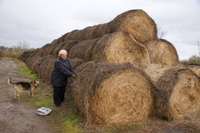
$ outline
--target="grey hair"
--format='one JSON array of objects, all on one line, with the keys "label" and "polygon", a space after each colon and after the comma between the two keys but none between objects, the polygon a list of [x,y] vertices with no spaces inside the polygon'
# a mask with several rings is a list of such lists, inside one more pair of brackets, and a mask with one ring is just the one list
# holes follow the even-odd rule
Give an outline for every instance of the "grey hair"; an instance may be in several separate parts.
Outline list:
[{"label": "grey hair", "polygon": [[62,55],[67,55],[69,53],[65,50],[63,49],[59,51],[58,56],[60,57]]}]

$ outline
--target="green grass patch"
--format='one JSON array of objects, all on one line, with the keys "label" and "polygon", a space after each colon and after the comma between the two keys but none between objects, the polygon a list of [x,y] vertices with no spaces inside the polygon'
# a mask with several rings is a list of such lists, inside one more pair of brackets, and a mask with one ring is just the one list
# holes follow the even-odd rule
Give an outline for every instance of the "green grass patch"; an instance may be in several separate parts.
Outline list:
[{"label": "green grass patch", "polygon": [[43,106],[46,107],[53,109],[54,109],[54,106],[52,96],[49,94],[43,94],[43,92],[39,86],[38,90],[37,88],[35,92],[35,97],[33,98],[28,98],[25,100],[29,103],[28,104],[32,106],[43,107]]},{"label": "green grass patch", "polygon": [[[83,118],[74,111],[70,105],[68,108],[68,105],[66,106],[67,103],[63,104],[64,106],[61,108],[59,108],[55,107],[53,100],[52,92],[52,88],[51,88],[47,86],[44,88],[38,87],[35,91],[35,97],[31,97],[24,93],[21,95],[24,100],[28,105],[33,106],[38,108],[41,107],[47,107],[51,109],[52,109],[53,113],[51,116],[51,113],[48,117],[54,128],[58,130],[59,132],[64,133],[81,133],[83,130],[80,125],[83,123]],[[33,80],[39,79],[38,78],[38,76],[36,74],[32,73],[30,69],[28,68],[26,64],[21,61],[16,59],[16,63],[18,64],[19,68],[19,73]]]},{"label": "green grass patch", "polygon": [[81,116],[79,116],[74,112],[69,112],[66,117],[65,120],[64,118],[62,123],[64,124],[62,124],[64,128],[64,132],[67,133],[81,133],[82,131],[82,129],[81,129],[79,124],[82,123],[82,119],[79,117]]},{"label": "green grass patch", "polygon": [[20,74],[21,74],[33,80],[39,79],[38,78],[37,74],[32,73],[31,71],[24,62],[21,61],[16,59],[15,61],[16,61],[19,67],[19,70],[18,70]]},{"label": "green grass patch", "polygon": [[2,56],[4,57],[17,58],[21,56],[23,52],[3,52],[3,55]]}]

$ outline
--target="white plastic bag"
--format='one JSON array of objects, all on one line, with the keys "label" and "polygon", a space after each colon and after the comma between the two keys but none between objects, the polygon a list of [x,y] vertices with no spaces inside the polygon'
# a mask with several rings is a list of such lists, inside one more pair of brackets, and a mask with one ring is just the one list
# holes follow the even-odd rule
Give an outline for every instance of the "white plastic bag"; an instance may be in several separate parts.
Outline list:
[{"label": "white plastic bag", "polygon": [[41,115],[47,115],[52,112],[52,110],[48,108],[44,107],[42,107],[36,110],[36,114]]}]

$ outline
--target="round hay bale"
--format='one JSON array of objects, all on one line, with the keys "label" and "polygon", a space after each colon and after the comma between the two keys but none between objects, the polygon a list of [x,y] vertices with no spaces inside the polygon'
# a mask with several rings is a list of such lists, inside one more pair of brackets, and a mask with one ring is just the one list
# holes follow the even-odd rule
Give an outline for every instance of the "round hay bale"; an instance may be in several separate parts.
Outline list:
[{"label": "round hay bale", "polygon": [[105,35],[105,34],[109,34],[114,32],[121,31],[127,32],[139,42],[144,43],[146,43],[157,38],[157,30],[156,25],[154,21],[147,13],[142,10],[130,10],[119,15],[113,20],[108,23],[98,25],[87,27],[82,30],[75,30],[65,35],[65,40],[85,40],[99,38]]},{"label": "round hay bale", "polygon": [[[88,40],[79,42],[79,43],[72,47],[70,51],[69,52],[69,58],[78,58],[88,61],[93,60],[92,58],[92,54],[91,56],[93,48],[95,45],[97,41],[97,39],[93,39],[95,40]],[[103,57],[98,57],[101,58]]]},{"label": "round hay bale", "polygon": [[72,47],[80,41],[76,41],[72,40],[74,41],[69,40],[71,41],[66,41],[62,43],[56,45],[56,47],[54,47],[52,54],[53,55],[56,57],[58,56],[58,52],[62,49],[64,49],[68,51],[69,52]]},{"label": "round hay bale", "polygon": [[178,64],[179,62],[179,60],[176,49],[175,48],[169,41],[162,39],[156,39],[158,40],[150,41],[150,42],[146,44],[146,46],[149,52],[151,63],[154,63],[164,65],[174,66]]},{"label": "round hay bale", "polygon": [[157,84],[158,89],[156,92],[154,105],[155,111],[157,116],[168,120],[181,120],[195,117],[199,112],[200,102],[200,81],[197,75],[191,70],[187,68],[171,68],[164,73],[158,81]]},{"label": "round hay bale", "polygon": [[71,48],[69,55],[70,58],[79,58],[87,61],[94,60],[105,60],[111,63],[115,63],[119,64],[124,63],[130,63],[135,65],[136,66],[144,68],[151,63],[150,62],[149,54],[145,46],[138,42],[127,33],[123,32],[114,32],[116,33],[106,35],[101,38],[90,40],[83,41],[75,45],[75,46]]},{"label": "round hay bale", "polygon": [[61,48],[59,46],[59,45],[63,45],[62,46],[66,44],[62,42],[64,41],[63,40],[61,36],[60,38],[54,40],[50,43],[43,46],[40,51],[42,57],[50,55],[55,55],[55,57],[57,57],[57,53],[55,54],[55,51],[57,51],[57,47]]},{"label": "round hay bale", "polygon": [[42,57],[39,68],[38,69],[38,74],[40,78],[41,79],[46,82],[49,83],[50,83],[50,75],[53,68],[55,57],[54,57],[50,55],[48,56]]},{"label": "round hay bale", "polygon": [[124,31],[129,32],[131,36],[135,38],[138,42],[142,43],[146,43],[157,38],[157,29],[156,25],[154,21],[147,13],[142,10],[132,10],[125,12],[118,16],[112,21],[108,24],[111,29],[112,32],[120,31]]},{"label": "round hay bale", "polygon": [[[30,58],[31,65],[29,67],[31,71],[37,74],[38,74],[38,69],[40,66],[43,59],[43,57],[37,56],[32,57],[34,58]],[[28,62],[27,64],[29,64]]]},{"label": "round hay bale", "polygon": [[33,51],[27,51],[23,52],[23,54],[19,57],[19,61],[20,60],[24,62],[26,62],[27,59],[30,58],[33,53]]},{"label": "round hay bale", "polygon": [[186,65],[186,67],[190,69],[196,73],[199,78],[200,76],[200,66],[196,65]]},{"label": "round hay bale", "polygon": [[52,43],[44,45],[41,49],[41,56],[45,56],[53,54],[52,53],[52,51],[55,47],[56,46],[52,44],[54,43]]},{"label": "round hay bale", "polygon": [[72,58],[74,59],[68,58],[71,64],[73,69],[77,69],[75,68],[77,67],[83,63],[84,63],[84,60],[83,60],[79,58]]},{"label": "round hay bale", "polygon": [[26,63],[29,62],[29,58],[31,58],[39,53],[40,53],[40,48],[37,49],[29,51],[25,51],[19,58],[21,60]]},{"label": "round hay bale", "polygon": [[80,65],[75,69],[77,76],[69,83],[72,90],[74,101],[76,105],[79,109],[86,117],[86,123],[89,124],[110,125],[115,124],[129,124],[127,123],[143,120],[148,118],[152,110],[153,96],[153,85],[150,81],[148,77],[144,72],[137,68],[133,67],[133,65],[127,64],[122,64],[118,65],[105,62],[90,61],[92,62],[87,62]]}]

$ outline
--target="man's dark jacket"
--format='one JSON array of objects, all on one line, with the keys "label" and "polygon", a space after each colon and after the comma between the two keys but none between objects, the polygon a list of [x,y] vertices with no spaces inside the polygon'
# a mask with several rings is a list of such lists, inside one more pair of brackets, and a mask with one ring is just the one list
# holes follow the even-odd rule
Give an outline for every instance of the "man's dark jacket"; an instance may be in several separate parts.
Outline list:
[{"label": "man's dark jacket", "polygon": [[73,71],[70,63],[68,59],[64,60],[60,57],[57,57],[55,61],[53,70],[51,74],[51,84],[54,86],[65,86],[67,83],[67,79],[68,77],[73,75]]}]

